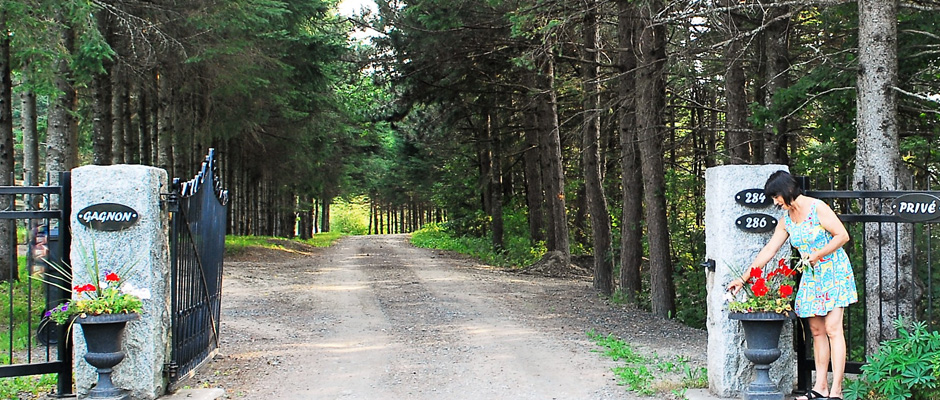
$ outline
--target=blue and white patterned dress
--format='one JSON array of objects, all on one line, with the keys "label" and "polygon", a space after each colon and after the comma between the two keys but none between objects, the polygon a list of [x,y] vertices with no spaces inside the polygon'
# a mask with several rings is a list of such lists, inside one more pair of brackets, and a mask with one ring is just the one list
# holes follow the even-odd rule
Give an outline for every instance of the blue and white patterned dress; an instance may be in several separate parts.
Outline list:
[{"label": "blue and white patterned dress", "polygon": [[[824,316],[837,307],[845,307],[858,301],[856,285],[850,261],[841,247],[834,252],[820,259],[811,272],[807,270],[803,272],[795,300],[795,312],[799,317]],[[801,255],[805,257],[822,248],[832,239],[832,235],[820,224],[816,208],[821,201],[814,200],[810,211],[804,221],[794,223],[787,212],[784,217],[785,228],[788,232],[791,245],[797,248]]]}]

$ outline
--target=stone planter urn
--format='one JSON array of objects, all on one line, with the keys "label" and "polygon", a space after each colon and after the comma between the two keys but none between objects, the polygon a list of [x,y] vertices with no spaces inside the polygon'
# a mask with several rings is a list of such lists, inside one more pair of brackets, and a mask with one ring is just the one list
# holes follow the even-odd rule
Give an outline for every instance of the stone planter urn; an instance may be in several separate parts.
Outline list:
[{"label": "stone planter urn", "polygon": [[793,318],[793,313],[783,314],[772,312],[757,312],[755,313],[730,313],[728,318],[741,321],[747,346],[744,352],[745,357],[755,365],[756,378],[749,384],[744,396],[744,400],[784,400],[783,394],[775,384],[770,380],[769,371],[772,363],[780,357],[781,353],[779,346],[779,341],[784,322]]},{"label": "stone planter urn", "polygon": [[129,398],[126,390],[113,386],[111,375],[113,368],[125,358],[125,354],[122,350],[123,334],[127,322],[139,319],[139,314],[135,313],[125,314],[116,314],[92,315],[75,318],[75,322],[81,326],[85,339],[87,351],[83,358],[96,369],[98,374],[97,381],[89,393],[88,399],[105,399],[124,400]]}]

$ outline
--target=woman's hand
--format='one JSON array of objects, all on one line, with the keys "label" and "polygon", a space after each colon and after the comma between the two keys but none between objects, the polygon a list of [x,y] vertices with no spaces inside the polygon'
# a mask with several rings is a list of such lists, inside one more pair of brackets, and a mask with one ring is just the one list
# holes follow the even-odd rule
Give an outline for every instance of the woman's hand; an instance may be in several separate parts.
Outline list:
[{"label": "woman's hand", "polygon": [[737,277],[730,282],[726,288],[726,291],[730,291],[732,294],[737,295],[738,292],[742,289],[744,284],[744,280],[739,277]]},{"label": "woman's hand", "polygon": [[815,266],[822,260],[826,258],[826,255],[822,254],[820,253],[822,252],[813,252],[810,256],[806,258],[806,260],[811,266]]}]

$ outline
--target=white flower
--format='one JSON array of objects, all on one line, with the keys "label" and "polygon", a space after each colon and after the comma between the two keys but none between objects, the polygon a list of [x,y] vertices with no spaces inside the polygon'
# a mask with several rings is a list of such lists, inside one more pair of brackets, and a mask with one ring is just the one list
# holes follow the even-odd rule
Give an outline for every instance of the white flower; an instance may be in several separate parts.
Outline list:
[{"label": "white flower", "polygon": [[129,282],[125,282],[121,287],[121,291],[126,294],[135,296],[143,300],[146,299],[150,299],[150,292],[148,288],[136,288],[133,284]]}]

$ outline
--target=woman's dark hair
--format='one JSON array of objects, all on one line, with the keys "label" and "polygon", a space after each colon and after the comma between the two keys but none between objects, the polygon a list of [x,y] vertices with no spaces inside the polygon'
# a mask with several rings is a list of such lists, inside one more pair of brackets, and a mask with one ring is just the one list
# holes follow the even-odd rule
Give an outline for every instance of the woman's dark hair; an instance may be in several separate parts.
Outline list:
[{"label": "woman's dark hair", "polygon": [[765,195],[769,197],[781,196],[785,204],[790,205],[802,192],[802,190],[793,176],[786,171],[780,170],[773,173],[765,183],[764,190]]}]

